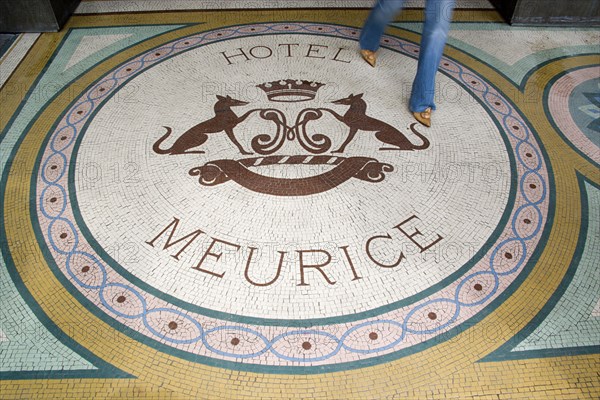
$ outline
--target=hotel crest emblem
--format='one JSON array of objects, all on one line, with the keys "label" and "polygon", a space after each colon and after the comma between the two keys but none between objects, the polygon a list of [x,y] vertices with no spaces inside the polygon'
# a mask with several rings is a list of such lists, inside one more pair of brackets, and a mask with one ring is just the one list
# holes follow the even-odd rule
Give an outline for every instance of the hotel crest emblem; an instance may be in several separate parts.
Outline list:
[{"label": "hotel crest emblem", "polygon": [[[349,107],[343,115],[328,108],[304,108],[297,115],[294,123],[290,125],[283,111],[276,108],[254,108],[238,116],[232,108],[251,104],[231,97],[217,95],[213,117],[197,124],[179,136],[169,148],[160,147],[172,134],[172,128],[164,126],[167,132],[154,143],[153,151],[158,154],[170,155],[207,153],[200,147],[207,141],[210,134],[225,133],[243,156],[257,154],[261,156],[236,159],[222,159],[210,161],[189,171],[190,176],[198,176],[200,185],[215,186],[231,180],[252,191],[279,196],[297,196],[321,193],[336,187],[353,177],[368,182],[382,182],[386,174],[395,170],[392,165],[380,162],[376,158],[355,156],[343,157],[343,153],[359,131],[367,132],[383,143],[382,151],[410,151],[427,149],[430,144],[429,140],[415,129],[417,123],[410,124],[410,131],[420,139],[421,144],[415,145],[398,129],[383,121],[367,115],[367,104],[362,94],[352,94],[331,103]],[[314,100],[318,90],[325,84],[301,80],[286,79],[256,85],[266,93],[269,103],[296,103]],[[313,165],[332,166],[326,172],[314,176],[292,179],[262,175],[252,170],[258,166]],[[235,127],[252,116],[274,124],[273,132],[255,135],[250,142],[253,153],[246,150],[236,138]],[[307,126],[322,118],[327,112],[348,129],[347,136],[339,147],[334,147],[330,136],[324,133],[308,133]],[[286,141],[296,143],[308,154],[302,155],[276,155]]]}]

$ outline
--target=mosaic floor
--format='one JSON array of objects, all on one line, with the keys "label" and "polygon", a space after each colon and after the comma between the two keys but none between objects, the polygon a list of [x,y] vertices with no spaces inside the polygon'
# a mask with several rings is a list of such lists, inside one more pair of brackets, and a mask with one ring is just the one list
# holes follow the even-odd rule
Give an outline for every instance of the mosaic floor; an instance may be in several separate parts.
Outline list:
[{"label": "mosaic floor", "polygon": [[459,3],[436,83],[436,110],[431,129],[416,124],[406,106],[418,55],[422,13],[418,3],[406,10],[388,30],[375,70],[357,54],[357,36],[367,12],[364,2],[331,2],[326,9],[298,9],[296,2],[281,2],[279,10],[206,7],[202,11],[184,1],[174,2],[170,12],[157,12],[153,1],[124,6],[115,1],[85,1],[61,33],[18,35],[4,43],[0,69],[1,266],[0,271],[0,398],[188,398],[491,399],[596,398],[600,397],[600,33],[598,29],[510,28],[485,1]]}]

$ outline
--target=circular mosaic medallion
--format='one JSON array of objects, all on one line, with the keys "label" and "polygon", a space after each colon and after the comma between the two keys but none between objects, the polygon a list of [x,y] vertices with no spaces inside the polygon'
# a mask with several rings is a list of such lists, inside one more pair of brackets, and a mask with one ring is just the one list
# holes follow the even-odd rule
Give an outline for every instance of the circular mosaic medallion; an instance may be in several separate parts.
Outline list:
[{"label": "circular mosaic medallion", "polygon": [[331,25],[267,24],[233,27],[178,39],[130,60],[104,76],[68,109],[52,134],[40,161],[38,187],[39,221],[58,269],[100,312],[144,337],[191,355],[266,366],[343,368],[344,362],[396,354],[456,328],[482,310],[517,278],[538,244],[548,210],[548,179],[541,149],[513,104],[481,77],[452,60],[443,59],[438,77],[433,129],[416,124],[406,107],[419,49],[413,43],[385,36],[377,70],[365,64],[356,53],[357,30]]}]

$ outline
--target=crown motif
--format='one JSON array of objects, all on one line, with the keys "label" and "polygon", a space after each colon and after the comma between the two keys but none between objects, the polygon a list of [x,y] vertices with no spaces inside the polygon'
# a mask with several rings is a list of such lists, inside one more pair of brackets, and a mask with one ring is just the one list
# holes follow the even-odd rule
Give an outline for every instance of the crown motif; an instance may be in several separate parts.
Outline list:
[{"label": "crown motif", "polygon": [[301,80],[286,79],[288,80],[273,81],[257,85],[257,87],[264,91],[270,101],[279,102],[300,102],[314,99],[318,90],[326,84]]}]

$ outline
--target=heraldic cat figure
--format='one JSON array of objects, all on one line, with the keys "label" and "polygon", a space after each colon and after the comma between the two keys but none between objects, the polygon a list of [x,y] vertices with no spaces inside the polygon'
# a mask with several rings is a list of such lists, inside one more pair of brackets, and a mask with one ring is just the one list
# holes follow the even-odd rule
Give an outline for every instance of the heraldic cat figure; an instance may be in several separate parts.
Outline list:
[{"label": "heraldic cat figure", "polygon": [[336,118],[348,126],[350,130],[348,136],[342,145],[332,153],[343,153],[346,147],[354,138],[358,131],[375,132],[375,137],[380,141],[394,147],[383,147],[379,150],[403,150],[407,151],[427,149],[431,144],[428,139],[420,133],[414,129],[415,123],[411,124],[410,129],[423,143],[419,145],[415,145],[400,131],[387,123],[375,118],[366,115],[367,103],[362,99],[363,93],[356,95],[352,94],[348,97],[333,101],[333,104],[350,106],[343,116],[329,109],[322,109],[329,112]]},{"label": "heraldic cat figure", "polygon": [[244,155],[254,154],[253,153],[245,151],[234,135],[233,129],[240,123],[244,121],[250,114],[258,110],[250,110],[241,116],[237,116],[231,108],[238,106],[244,106],[250,103],[235,99],[229,96],[223,96],[217,95],[217,101],[214,106],[214,110],[215,116],[194,126],[181,135],[169,149],[163,149],[159,146],[172,134],[172,128],[164,126],[168,131],[154,143],[153,148],[154,152],[158,154],[205,154],[204,150],[191,150],[206,143],[209,134],[213,134],[225,132],[230,140],[239,150]]}]

